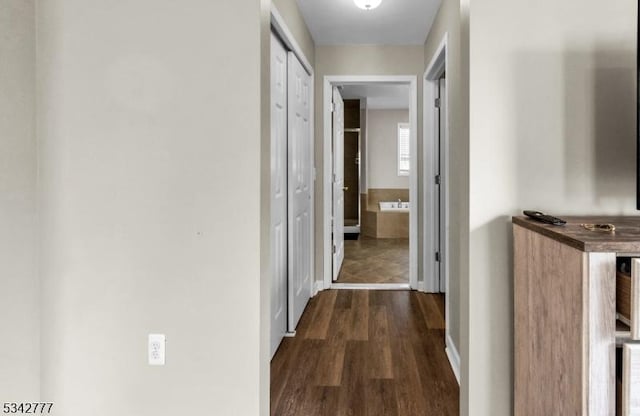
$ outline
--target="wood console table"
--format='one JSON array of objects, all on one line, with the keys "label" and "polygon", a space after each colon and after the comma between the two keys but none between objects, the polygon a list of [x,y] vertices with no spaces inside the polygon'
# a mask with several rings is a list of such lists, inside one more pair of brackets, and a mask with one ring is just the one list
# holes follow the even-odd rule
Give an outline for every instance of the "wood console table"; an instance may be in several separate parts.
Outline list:
[{"label": "wood console table", "polygon": [[[640,217],[561,217],[568,221],[566,226],[547,225],[522,217],[513,217],[514,242],[515,370],[514,376],[515,416],[588,415],[616,415],[616,257],[640,257]],[[616,225],[616,232],[588,231],[579,225],[583,223],[608,223]],[[638,352],[636,343],[628,346]]]}]

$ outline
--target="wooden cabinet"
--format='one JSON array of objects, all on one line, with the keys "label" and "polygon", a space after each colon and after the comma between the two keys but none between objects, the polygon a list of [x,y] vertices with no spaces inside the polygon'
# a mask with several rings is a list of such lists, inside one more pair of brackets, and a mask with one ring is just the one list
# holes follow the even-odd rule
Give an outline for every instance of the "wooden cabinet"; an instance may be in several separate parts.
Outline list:
[{"label": "wooden cabinet", "polygon": [[628,337],[633,340],[640,340],[640,258],[629,258],[630,270],[626,271],[617,270],[616,277],[616,304],[617,318],[628,331]]},{"label": "wooden cabinet", "polygon": [[624,343],[623,348],[621,390],[621,405],[620,414],[626,416],[635,416],[640,415],[640,344],[636,343]]},{"label": "wooden cabinet", "polygon": [[[623,299],[616,301],[617,295],[625,289],[617,289],[617,280],[624,276],[617,276],[616,263],[619,257],[640,258],[640,217],[565,217],[567,225],[560,227],[542,224],[523,217],[514,217],[514,331],[515,368],[514,377],[514,415],[520,416],[577,415],[640,415],[640,345],[633,338],[640,334],[640,328],[634,333],[633,326],[638,324],[640,298],[638,285],[634,285],[640,278],[640,259],[632,260],[632,270],[629,276],[629,322],[631,327],[627,333],[619,327],[617,304],[625,303]],[[589,231],[582,227],[583,223],[610,223],[616,226],[616,232]],[[616,393],[617,379],[620,379],[620,399]],[[623,354],[616,354],[617,343]]]}]

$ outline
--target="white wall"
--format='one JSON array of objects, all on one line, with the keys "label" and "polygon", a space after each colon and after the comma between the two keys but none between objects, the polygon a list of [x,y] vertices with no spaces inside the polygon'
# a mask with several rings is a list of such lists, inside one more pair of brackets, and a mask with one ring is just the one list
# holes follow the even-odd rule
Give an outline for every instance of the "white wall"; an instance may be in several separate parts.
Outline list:
[{"label": "white wall", "polygon": [[409,123],[409,110],[368,110],[368,124],[370,129],[368,133],[368,145],[367,149],[368,157],[368,188],[373,189],[409,189],[409,176],[398,176],[397,167],[397,156],[398,148],[397,137],[398,123]]},{"label": "white wall", "polygon": [[[332,75],[415,75],[418,79],[418,97],[422,97],[422,83],[420,79],[424,70],[424,46],[355,45],[342,45],[340,46],[316,46],[315,71],[315,145],[316,187],[315,191],[316,279],[322,281],[324,256],[322,239],[323,235],[323,186],[323,157],[323,129],[324,123],[322,102],[324,77]],[[418,152],[419,158],[418,175],[422,173],[421,162],[422,102],[418,99]],[[420,254],[420,242],[422,238],[422,220],[420,212],[419,219],[418,253]],[[421,275],[422,261],[419,254],[419,267],[418,274]],[[422,190],[419,190],[419,198],[422,198]]]},{"label": "white wall", "polygon": [[538,209],[560,216],[568,214],[635,214],[636,48],[637,1],[629,0],[596,1],[592,0],[543,1],[508,0],[477,0],[470,4],[470,213],[469,343],[469,406],[473,415],[512,415],[513,307],[512,237],[510,217],[526,209]]},{"label": "white wall", "polygon": [[[38,123],[40,186],[43,332],[42,399],[55,402],[58,415],[162,415],[193,414],[204,411],[222,415],[255,415],[268,413],[268,320],[267,281],[260,276],[268,265],[260,222],[269,216],[261,211],[261,191],[269,186],[260,180],[268,154],[261,153],[261,147],[268,148],[268,124],[261,109],[267,89],[268,71],[261,73],[268,51],[268,2],[242,0],[230,2],[190,1],[188,6],[168,0],[112,2],[93,0],[53,0],[38,3]],[[146,337],[151,331],[167,334],[167,366],[151,367],[146,364]]]},{"label": "white wall", "polygon": [[38,401],[40,396],[39,316],[40,312],[39,286],[37,276],[36,235],[36,156],[35,133],[35,4],[33,0],[3,0],[0,5],[0,335],[0,401]]}]

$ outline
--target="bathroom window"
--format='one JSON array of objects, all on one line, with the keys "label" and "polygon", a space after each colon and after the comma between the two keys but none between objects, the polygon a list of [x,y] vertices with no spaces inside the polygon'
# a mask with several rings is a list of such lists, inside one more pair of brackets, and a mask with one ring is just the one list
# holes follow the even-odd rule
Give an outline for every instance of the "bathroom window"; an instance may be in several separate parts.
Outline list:
[{"label": "bathroom window", "polygon": [[398,123],[398,133],[397,137],[398,147],[397,160],[398,172],[398,176],[409,176],[410,162],[410,129],[408,123]]}]

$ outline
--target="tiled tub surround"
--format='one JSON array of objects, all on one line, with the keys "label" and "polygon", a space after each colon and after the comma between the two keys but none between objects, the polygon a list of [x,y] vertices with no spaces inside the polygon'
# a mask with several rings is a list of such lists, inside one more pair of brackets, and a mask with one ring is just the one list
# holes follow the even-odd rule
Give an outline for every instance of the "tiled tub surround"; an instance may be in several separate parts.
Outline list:
[{"label": "tiled tub surround", "polygon": [[396,201],[409,202],[409,189],[369,189],[367,194],[361,194],[361,205],[362,209],[361,222],[361,231],[364,236],[368,237],[381,239],[386,238],[409,238],[409,212],[381,212],[379,202]]},{"label": "tiled tub surround", "polygon": [[367,194],[363,194],[367,197],[367,206],[371,209],[375,209],[379,206],[379,202],[388,201],[398,201],[399,199],[404,202],[409,202],[409,189],[369,189]]}]

